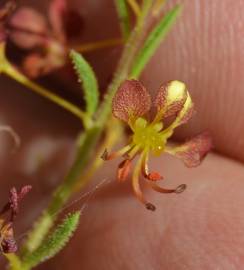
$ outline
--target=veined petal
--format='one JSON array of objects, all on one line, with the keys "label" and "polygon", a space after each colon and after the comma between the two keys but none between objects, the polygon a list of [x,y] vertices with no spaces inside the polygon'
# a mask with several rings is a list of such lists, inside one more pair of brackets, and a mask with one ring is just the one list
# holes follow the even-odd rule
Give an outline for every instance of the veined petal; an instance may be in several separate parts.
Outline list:
[{"label": "veined petal", "polygon": [[151,106],[151,98],[147,90],[139,81],[135,80],[125,80],[120,86],[117,92],[114,97],[113,101],[112,108],[113,115],[117,118],[126,122],[131,121],[133,122],[138,117],[142,116],[148,112]]},{"label": "veined petal", "polygon": [[171,125],[164,130],[163,130],[161,134],[166,138],[167,138],[171,137],[175,128],[181,125],[186,123],[192,116],[194,112],[194,105],[190,96],[189,92],[187,92],[187,96],[184,104],[182,109],[178,112],[177,116]]},{"label": "veined petal", "polygon": [[44,34],[45,36],[48,31],[47,23],[44,16],[38,12],[33,9],[25,7],[18,10],[11,19],[9,24],[13,28],[10,32],[10,36],[14,43],[22,48],[26,49],[30,49],[36,46],[42,45],[45,40]]},{"label": "veined petal", "polygon": [[172,147],[168,146],[166,146],[165,151],[179,158],[184,162],[187,167],[195,167],[199,165],[208,152],[212,149],[213,145],[212,140],[209,134],[210,133],[205,132],[203,133],[198,135],[193,138],[185,143],[179,146]]},{"label": "veined petal", "polygon": [[187,97],[182,109],[178,114],[175,120],[172,125],[173,125],[174,128],[183,124],[184,124],[189,121],[192,116],[194,112],[194,103],[193,103],[191,98],[189,92],[187,92]]},{"label": "veined petal", "polygon": [[157,118],[167,117],[175,115],[183,108],[185,102],[187,97],[187,93],[186,86],[183,82],[175,80],[174,81],[168,82],[168,83],[161,86],[158,92],[155,100],[154,103],[157,109]]}]

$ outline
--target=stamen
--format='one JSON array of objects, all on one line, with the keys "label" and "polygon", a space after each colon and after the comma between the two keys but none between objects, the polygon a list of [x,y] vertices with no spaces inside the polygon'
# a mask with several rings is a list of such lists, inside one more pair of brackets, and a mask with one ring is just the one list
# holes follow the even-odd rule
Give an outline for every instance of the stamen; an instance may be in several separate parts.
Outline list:
[{"label": "stamen", "polygon": [[123,161],[119,164],[117,174],[117,179],[121,182],[125,180],[126,180],[127,177],[130,171],[131,167],[131,160],[130,160],[127,159]]},{"label": "stamen", "polygon": [[157,172],[149,172],[148,165],[148,161],[149,151],[147,150],[143,152],[143,155],[142,168],[141,168],[143,176],[148,179],[148,180],[153,181],[163,180],[163,176],[162,176]]},{"label": "stamen", "polygon": [[126,146],[115,152],[113,152],[109,154],[106,148],[101,156],[102,159],[106,161],[109,160],[111,160],[117,157],[122,156],[128,152],[132,147],[132,145],[126,145]]},{"label": "stamen", "polygon": [[155,211],[156,209],[156,207],[145,199],[140,186],[139,179],[141,169],[143,160],[143,155],[142,155],[137,162],[136,166],[135,167],[132,179],[132,183],[133,189],[137,198],[145,205],[148,210]]},{"label": "stamen", "polygon": [[106,148],[105,149],[102,155],[101,154],[101,159],[105,160],[103,161],[109,160],[108,155],[109,157],[108,152]]},{"label": "stamen", "polygon": [[180,185],[175,189],[175,193],[182,193],[187,187],[187,185],[186,184],[182,184]]},{"label": "stamen", "polygon": [[140,146],[135,146],[129,151],[128,152],[126,155],[126,158],[129,159],[133,159],[139,150],[140,148]]},{"label": "stamen", "polygon": [[157,181],[165,179],[162,177],[164,176],[162,176],[157,172],[152,172],[148,174],[146,178],[151,181]]},{"label": "stamen", "polygon": [[184,184],[179,185],[177,188],[173,189],[169,189],[163,188],[159,186],[154,182],[150,181],[150,182],[148,181],[149,184],[152,188],[153,189],[158,192],[163,193],[177,193],[177,194],[182,192],[186,189],[186,185]]},{"label": "stamen", "polygon": [[156,209],[155,205],[154,205],[150,203],[146,203],[146,207],[148,210],[155,211]]},{"label": "stamen", "polygon": [[148,174],[149,174],[148,163],[149,151],[147,150],[146,152],[146,149],[143,153],[142,168],[141,166],[142,173],[145,178],[147,178]]}]

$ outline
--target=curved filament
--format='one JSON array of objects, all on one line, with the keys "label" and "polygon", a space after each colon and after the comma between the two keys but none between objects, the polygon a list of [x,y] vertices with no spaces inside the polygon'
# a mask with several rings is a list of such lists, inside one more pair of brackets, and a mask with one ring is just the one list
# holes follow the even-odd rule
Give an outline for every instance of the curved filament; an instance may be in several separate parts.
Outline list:
[{"label": "curved filament", "polygon": [[126,158],[129,159],[133,159],[137,153],[140,149],[140,147],[136,145],[134,147],[130,149],[126,155]]},{"label": "curved filament", "polygon": [[140,174],[143,160],[143,154],[138,160],[133,173],[132,179],[132,183],[133,189],[137,198],[145,205],[147,209],[152,211],[156,210],[156,207],[152,204],[147,201],[144,196],[141,189],[139,181]]},{"label": "curved filament", "polygon": [[128,176],[131,168],[131,161],[132,160],[126,159],[124,160],[119,164],[117,172],[117,178],[119,182],[125,181]]},{"label": "curved filament", "polygon": [[120,156],[123,156],[124,155],[131,150],[133,146],[131,144],[127,145],[119,150],[111,153],[108,153],[107,149],[106,148],[101,156],[102,159],[105,160],[111,160]]},{"label": "curved filament", "polygon": [[163,193],[179,193],[183,192],[186,188],[186,185],[184,184],[179,185],[177,188],[173,189],[169,189],[163,188],[159,186],[154,182],[150,181],[151,182],[148,182],[152,189],[153,189],[158,192]]},{"label": "curved filament", "polygon": [[149,180],[152,181],[156,181],[161,180],[163,179],[163,175],[162,177],[158,172],[149,172],[148,164],[148,160],[149,152],[150,151],[146,150],[143,153],[143,157],[141,170],[144,177]]}]

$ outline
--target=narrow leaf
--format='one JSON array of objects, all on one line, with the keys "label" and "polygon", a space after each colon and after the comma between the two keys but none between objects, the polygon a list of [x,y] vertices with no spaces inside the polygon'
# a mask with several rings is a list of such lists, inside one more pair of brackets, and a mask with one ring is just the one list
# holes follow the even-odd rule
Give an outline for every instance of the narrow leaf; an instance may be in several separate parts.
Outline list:
[{"label": "narrow leaf", "polygon": [[96,110],[98,104],[99,94],[97,79],[93,70],[89,63],[82,57],[82,55],[73,50],[72,50],[70,54],[71,59],[74,65],[74,68],[76,71],[79,81],[82,85],[84,93],[84,97],[86,101],[86,112],[91,116]]},{"label": "narrow leaf", "polygon": [[57,254],[66,244],[72,236],[78,225],[79,220],[80,216],[80,212],[79,211],[74,213],[67,216],[60,225],[56,228],[54,232],[43,241],[42,245],[33,252],[27,255],[26,256],[23,260],[23,269],[30,269],[51,258]]},{"label": "narrow leaf", "polygon": [[130,19],[128,7],[126,1],[127,0],[114,0],[115,2],[116,9],[118,14],[121,31],[123,36],[125,40],[127,39],[130,33]]},{"label": "narrow leaf", "polygon": [[139,52],[136,58],[135,63],[132,68],[131,75],[132,78],[136,78],[139,77],[139,76],[146,65],[159,46],[162,41],[173,25],[176,20],[182,9],[180,5],[177,5],[162,18],[162,19],[155,27],[151,32],[145,42],[143,47],[142,48]]}]

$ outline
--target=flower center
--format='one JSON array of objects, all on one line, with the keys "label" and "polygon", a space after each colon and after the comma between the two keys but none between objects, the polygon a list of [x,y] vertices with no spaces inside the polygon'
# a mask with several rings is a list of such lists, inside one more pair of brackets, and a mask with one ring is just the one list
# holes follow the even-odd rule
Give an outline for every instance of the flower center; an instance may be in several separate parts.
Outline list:
[{"label": "flower center", "polygon": [[162,130],[163,126],[164,125],[160,122],[153,124],[147,122],[144,118],[139,118],[135,121],[134,128],[133,143],[138,146],[143,150],[147,149],[148,150],[152,151],[155,155],[159,155],[164,149],[166,141],[167,138],[160,133]]}]

